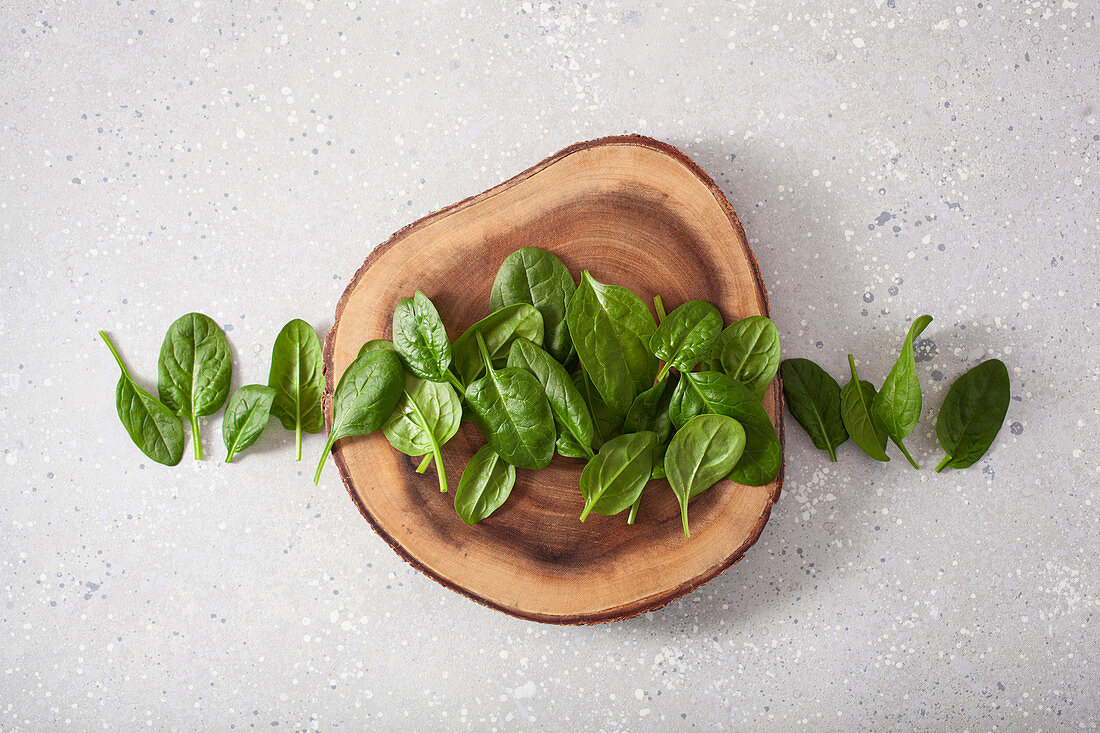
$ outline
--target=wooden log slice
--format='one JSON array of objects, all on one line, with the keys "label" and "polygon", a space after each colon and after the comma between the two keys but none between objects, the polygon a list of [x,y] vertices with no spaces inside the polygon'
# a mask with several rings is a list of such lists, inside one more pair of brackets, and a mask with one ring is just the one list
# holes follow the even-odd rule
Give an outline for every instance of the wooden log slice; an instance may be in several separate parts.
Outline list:
[{"label": "wooden log slice", "polygon": [[[367,339],[390,337],[394,305],[418,288],[435,302],[453,339],[487,313],[491,285],[502,259],[519,247],[533,245],[555,252],[577,277],[586,268],[601,282],[627,286],[648,303],[658,293],[669,310],[690,298],[715,302],[727,321],[769,311],[757,264],[736,214],[714,182],[677,148],[645,137],[606,137],[571,146],[506,182],[408,225],[370,253],[342,296],[325,346],[326,412],[330,418],[333,385]],[[440,583],[480,603],[521,618],[557,624],[593,623],[627,618],[660,607],[702,585],[739,560],[759,536],[780,493],[782,476],[766,487],[746,487],[723,481],[690,502],[691,539],[685,539],[673,494],[665,480],[647,486],[635,526],[628,526],[625,513],[614,517],[591,515],[584,524],[577,520],[584,504],[577,485],[584,461],[558,457],[542,472],[519,470],[512,496],[493,516],[469,528],[453,509],[453,494],[467,460],[484,443],[475,425],[467,421],[443,450],[451,493],[440,493],[433,467],[421,476],[414,471],[418,461],[392,450],[382,434],[340,440],[334,458],[351,498],[371,526],[401,557]],[[763,403],[782,437],[779,380],[770,387]]]}]

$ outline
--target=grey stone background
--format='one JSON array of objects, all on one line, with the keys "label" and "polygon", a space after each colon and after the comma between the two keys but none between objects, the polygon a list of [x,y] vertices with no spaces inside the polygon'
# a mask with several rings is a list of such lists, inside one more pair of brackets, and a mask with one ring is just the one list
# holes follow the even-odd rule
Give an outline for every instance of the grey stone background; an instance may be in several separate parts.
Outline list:
[{"label": "grey stone background", "polygon": [[[387,730],[1058,730],[1095,729],[1100,721],[1097,618],[1098,244],[1100,37],[1095,2],[805,3],[433,3],[140,1],[22,2],[0,7],[0,231],[3,301],[0,317],[0,729],[370,729]],[[273,427],[237,464],[223,465],[218,416],[204,420],[207,460],[167,469],[150,463],[129,442],[114,413],[115,366],[95,331],[109,330],[136,375],[153,386],[160,339],[174,317],[198,309],[222,322],[236,350],[235,384],[264,381],[273,336],[293,316],[328,330],[339,293],[371,247],[411,220],[495,184],[576,140],[635,131],[679,145],[718,181],[741,216],[763,270],[787,355],[813,357],[843,381],[849,350],[874,382],[884,378],[913,316],[936,316],[917,351],[927,410],[909,444],[925,468],[875,464],[848,444],[832,466],[791,423],[784,494],[761,540],[742,563],[683,600],[636,620],[590,628],[552,628],[508,618],[449,592],[405,565],[360,519],[330,465],[317,489],[309,477],[323,439],[311,435],[302,465],[292,462],[292,434]],[[996,447],[972,469],[935,475],[934,415],[952,379],[991,355],[1009,364],[1015,397]]]}]

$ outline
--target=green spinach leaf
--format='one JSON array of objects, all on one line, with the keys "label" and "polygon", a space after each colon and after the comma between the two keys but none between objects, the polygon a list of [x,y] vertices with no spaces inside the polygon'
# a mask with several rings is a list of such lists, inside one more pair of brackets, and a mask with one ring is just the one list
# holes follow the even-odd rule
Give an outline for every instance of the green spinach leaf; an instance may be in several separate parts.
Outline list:
[{"label": "green spinach leaf", "polygon": [[795,358],[783,360],[780,367],[784,394],[789,411],[809,435],[817,448],[828,452],[831,461],[836,462],[836,449],[848,439],[841,412],[840,386],[824,369],[808,359]]},{"label": "green spinach leaf", "polygon": [[920,468],[901,441],[911,433],[918,423],[922,408],[922,394],[916,370],[913,346],[916,339],[932,321],[931,315],[924,315],[914,320],[909,330],[898,359],[873,401],[872,411],[878,422],[914,468]]},{"label": "green spinach leaf", "polygon": [[691,371],[709,350],[722,329],[722,318],[716,306],[704,301],[694,300],[683,303],[663,319],[650,338],[649,347],[652,354],[666,362],[656,376],[657,381],[662,381],[669,368],[673,367],[682,372]]},{"label": "green spinach leaf", "polygon": [[748,317],[735,322],[726,328],[720,338],[719,360],[723,371],[747,387],[761,400],[778,371],[780,360],[780,346],[778,330],[771,319],[758,315]]},{"label": "green spinach leaf", "polygon": [[665,456],[665,473],[680,506],[685,536],[690,536],[688,524],[688,503],[691,498],[701,493],[729,474],[740,459],[745,447],[745,433],[740,423],[724,415],[704,414],[693,418],[673,436]]},{"label": "green spinach leaf", "polygon": [[878,461],[886,462],[890,459],[885,452],[887,437],[884,430],[875,418],[872,409],[873,401],[877,393],[873,383],[859,379],[853,357],[850,353],[848,357],[851,373],[851,379],[841,390],[841,411],[843,423],[847,432],[855,444],[869,456]]},{"label": "green spinach leaf", "polygon": [[656,434],[649,431],[618,436],[604,444],[597,455],[588,462],[580,477],[580,489],[586,503],[580,517],[582,523],[591,511],[608,516],[616,514],[630,507],[639,497],[643,488],[650,478],[656,442]]},{"label": "green spinach leaf", "polygon": [[519,338],[511,344],[507,366],[523,369],[533,374],[542,386],[554,416],[558,434],[556,445],[558,452],[567,457],[591,457],[595,455],[592,446],[594,438],[594,424],[585,401],[564,367],[547,352],[525,339]]},{"label": "green spinach leaf", "polygon": [[525,303],[519,303],[499,309],[473,325],[452,344],[455,370],[462,382],[467,385],[484,373],[484,366],[478,347],[476,338],[478,334],[484,340],[493,363],[502,366],[498,361],[506,359],[512,340],[524,337],[539,347],[543,344],[544,326],[541,313],[533,306]]},{"label": "green spinach leaf", "polygon": [[441,449],[457,432],[461,423],[462,409],[461,400],[449,383],[433,382],[406,375],[404,388],[396,407],[383,426],[383,432],[392,447],[409,456],[427,456],[417,469],[417,473],[424,473],[431,461],[435,460],[441,492],[447,492],[447,481],[441,457]]},{"label": "green spinach leaf", "polygon": [[464,470],[455,494],[454,504],[457,514],[467,525],[472,525],[488,517],[507,500],[514,485],[516,477],[516,469],[501,458],[489,445],[485,445],[474,454]]},{"label": "green spinach leaf", "polygon": [[296,460],[301,460],[301,432],[318,433],[324,426],[324,417],[321,405],[321,400],[325,387],[321,346],[316,333],[311,325],[300,319],[294,319],[286,324],[277,336],[273,348],[268,385],[277,391],[272,407],[272,414],[279,419],[284,428],[295,432]]},{"label": "green spinach leaf", "polygon": [[672,425],[669,414],[670,402],[675,389],[669,389],[670,384],[677,384],[677,378],[673,375],[658,382],[650,388],[638,394],[627,413],[622,426],[623,433],[632,433],[651,431],[655,433],[659,444],[665,444],[670,437]]},{"label": "green spinach leaf", "polygon": [[490,297],[490,311],[497,311],[507,306],[524,303],[534,306],[542,315],[544,328],[543,348],[554,358],[563,364],[568,363],[574,352],[566,321],[566,308],[576,286],[571,274],[560,259],[548,251],[533,247],[524,247],[507,256],[501,265],[493,284]]},{"label": "green spinach leaf", "polygon": [[161,401],[181,417],[190,421],[195,460],[202,459],[202,451],[198,417],[213,414],[223,405],[228,395],[232,368],[232,358],[228,342],[223,331],[210,317],[199,313],[189,313],[176,320],[169,328],[163,341],[158,364],[158,390]]},{"label": "green spinach leaf", "polygon": [[270,387],[255,384],[239,387],[228,401],[222,423],[223,440],[227,450],[226,463],[230,463],[236,454],[252,445],[267,426],[275,393]]},{"label": "green spinach leaf", "polygon": [[476,422],[490,446],[508,463],[519,468],[536,469],[546,468],[553,456],[556,436],[553,414],[542,387],[534,376],[528,372],[515,367],[495,368],[482,335],[479,331],[475,336],[487,375],[469,384],[466,390],[466,400],[474,413]]},{"label": "green spinach leaf", "polygon": [[[594,429],[594,447],[598,450],[603,443],[619,435],[622,431],[624,420],[623,416],[615,413],[604,403],[603,399],[582,367],[570,375],[586,404],[593,419]],[[578,454],[569,457],[584,457]]]},{"label": "green spinach leaf", "polygon": [[105,331],[98,331],[122,371],[116,389],[116,408],[121,422],[137,447],[153,461],[170,466],[178,464],[182,458],[184,438],[182,425],[179,416],[149,393],[137,385]]},{"label": "green spinach leaf", "polygon": [[342,375],[334,391],[332,426],[314,476],[315,484],[319,483],[320,476],[326,459],[336,441],[344,437],[368,435],[378,430],[393,412],[402,394],[402,386],[405,374],[398,354],[384,349],[370,351],[356,358]]},{"label": "green spinach leaf", "polygon": [[357,355],[360,356],[370,351],[382,349],[380,350],[396,351],[396,349],[391,341],[386,339],[374,339],[366,342],[362,345]]},{"label": "green spinach leaf", "polygon": [[969,370],[954,382],[946,395],[937,420],[937,438],[946,455],[936,469],[938,473],[947,467],[959,469],[969,467],[987,452],[1003,424],[1010,402],[1010,382],[1007,367],[999,359],[990,359]]},{"label": "green spinach leaf", "polygon": [[400,301],[394,310],[393,319],[393,346],[401,356],[405,366],[414,376],[436,382],[449,381],[449,369],[452,359],[452,352],[446,329],[432,301],[420,291],[416,291],[412,297]]}]

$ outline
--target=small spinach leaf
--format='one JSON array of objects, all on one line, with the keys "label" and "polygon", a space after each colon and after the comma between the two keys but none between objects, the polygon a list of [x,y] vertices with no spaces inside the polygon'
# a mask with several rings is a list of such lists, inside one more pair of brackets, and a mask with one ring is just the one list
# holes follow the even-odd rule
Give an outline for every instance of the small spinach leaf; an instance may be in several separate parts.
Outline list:
[{"label": "small spinach leaf", "polygon": [[190,421],[195,460],[202,459],[202,452],[198,417],[213,414],[222,406],[228,396],[232,367],[232,358],[228,341],[220,327],[208,316],[198,313],[188,313],[171,324],[163,341],[158,364],[158,390],[161,401],[181,417]]},{"label": "small spinach leaf", "polygon": [[664,444],[670,436],[672,426],[669,416],[669,407],[674,390],[669,388],[670,383],[676,383],[676,376],[671,376],[658,382],[652,387],[638,394],[624,420],[622,428],[624,433],[634,433],[648,430],[657,434],[657,443]]},{"label": "small spinach leaf", "polygon": [[495,363],[506,358],[512,341],[517,338],[525,338],[539,346],[543,345],[544,329],[542,315],[534,306],[524,303],[517,303],[497,310],[473,325],[452,344],[455,371],[463,383],[467,385],[484,373],[484,365],[479,353],[476,336],[480,334],[487,347],[491,360]]},{"label": "small spinach leaf", "polygon": [[855,444],[869,456],[878,461],[886,462],[890,459],[885,452],[887,437],[885,432],[876,420],[872,411],[873,400],[877,393],[873,384],[859,379],[853,357],[850,353],[848,357],[851,373],[851,379],[841,390],[841,411],[843,423],[847,432]]},{"label": "small spinach leaf", "polygon": [[516,477],[516,469],[501,458],[489,445],[485,445],[474,454],[463,471],[454,499],[455,509],[460,518],[468,525],[472,525],[488,517],[507,500],[514,485]]},{"label": "small spinach leaf", "polygon": [[938,473],[947,467],[959,469],[969,467],[987,452],[1003,424],[1010,402],[1010,383],[1008,371],[1003,362],[997,359],[990,359],[969,370],[954,382],[946,395],[937,420],[937,438],[946,455],[936,469]]},{"label": "small spinach leaf", "polygon": [[911,433],[918,423],[922,408],[922,394],[916,370],[913,343],[933,319],[930,315],[923,315],[914,320],[909,330],[898,359],[872,403],[872,411],[878,422],[914,468],[920,468],[901,441]]},{"label": "small spinach leaf", "polygon": [[590,512],[610,516],[629,508],[639,497],[643,488],[650,478],[656,442],[656,434],[649,431],[618,436],[601,446],[599,453],[587,463],[580,477],[580,489],[586,503],[580,517],[583,523]]},{"label": "small spinach leaf", "polygon": [[836,449],[849,438],[841,414],[840,386],[824,369],[808,359],[795,358],[783,360],[780,367],[784,394],[790,412],[809,435],[817,448],[828,452],[831,461],[836,462]]},{"label": "small spinach leaf", "polygon": [[406,375],[403,391],[395,408],[382,427],[385,436],[393,448],[409,456],[427,456],[417,469],[417,473],[423,473],[433,459],[436,463],[441,492],[447,492],[447,480],[441,460],[441,449],[457,432],[461,422],[462,408],[461,401],[450,383],[433,382]]},{"label": "small spinach leaf", "polygon": [[[519,338],[511,344],[507,365],[523,369],[534,375],[541,384],[554,416],[558,431],[557,448],[559,453],[568,457],[591,457],[595,455],[591,447],[594,439],[594,424],[585,401],[564,367],[547,352],[525,339]],[[579,448],[580,456],[574,451]]]},{"label": "small spinach leaf", "polygon": [[692,300],[682,304],[664,318],[651,337],[649,343],[650,352],[666,362],[656,376],[657,381],[662,381],[669,368],[673,367],[682,372],[692,370],[709,350],[722,329],[722,318],[716,306],[704,301]]},{"label": "small spinach leaf", "polygon": [[688,519],[688,501],[728,475],[740,458],[745,447],[745,433],[740,423],[724,415],[704,414],[693,418],[673,436],[665,455],[665,473],[680,506],[685,536],[689,536]]},{"label": "small spinach leaf", "polygon": [[373,350],[380,350],[396,351],[392,341],[385,339],[374,339],[366,342],[362,345],[357,355],[358,356]]},{"label": "small spinach leaf", "polygon": [[[607,407],[602,398],[585,371],[581,368],[572,373],[571,377],[588,407],[594,423],[594,447],[598,450],[603,443],[621,434],[624,421],[623,416],[617,414]],[[568,457],[585,457],[579,453]]]},{"label": "small spinach leaf", "polygon": [[294,319],[286,324],[276,338],[273,348],[268,385],[277,391],[272,407],[272,414],[279,419],[285,429],[295,431],[296,461],[301,459],[301,432],[318,433],[324,428],[324,416],[321,405],[321,400],[325,387],[321,346],[316,333],[311,325],[300,319]]},{"label": "small spinach leaf", "polygon": [[401,397],[404,374],[399,356],[394,352],[380,349],[368,352],[356,358],[341,376],[334,392],[332,426],[314,476],[315,484],[319,483],[320,476],[326,459],[336,441],[344,437],[367,435],[379,429],[391,414]]},{"label": "small spinach leaf", "polygon": [[405,366],[414,376],[436,382],[447,381],[449,368],[452,360],[452,352],[446,329],[432,301],[420,291],[416,291],[412,297],[401,300],[394,310],[392,325],[394,347],[401,356]]},{"label": "small spinach leaf", "polygon": [[569,300],[576,288],[572,275],[561,260],[550,252],[534,247],[524,247],[507,256],[502,263],[495,278],[490,295],[490,311],[496,311],[506,306],[524,302],[533,306],[542,314],[544,329],[543,348],[558,361],[566,364],[574,352],[566,321],[566,310]]},{"label": "small spinach leaf", "polygon": [[723,371],[747,387],[761,400],[778,371],[780,360],[780,346],[778,330],[770,318],[758,315],[748,317],[735,322],[726,328],[719,340],[720,344],[719,360]]},{"label": "small spinach leaf", "polygon": [[230,463],[235,454],[251,446],[267,426],[275,393],[270,387],[255,384],[240,387],[228,401],[222,423],[222,435],[227,450],[226,463]]},{"label": "small spinach leaf", "polygon": [[116,408],[121,422],[135,444],[151,460],[165,465],[174,466],[180,462],[183,451],[184,436],[180,417],[145,390],[136,384],[110,339],[104,331],[98,333],[109,348],[122,373],[116,388]]}]

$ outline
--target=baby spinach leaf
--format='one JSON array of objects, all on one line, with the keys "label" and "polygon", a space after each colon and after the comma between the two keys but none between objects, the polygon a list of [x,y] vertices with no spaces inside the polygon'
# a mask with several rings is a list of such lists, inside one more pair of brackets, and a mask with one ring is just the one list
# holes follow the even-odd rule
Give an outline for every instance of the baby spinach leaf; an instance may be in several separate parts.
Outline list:
[{"label": "baby spinach leaf", "polygon": [[655,378],[661,382],[671,366],[682,372],[692,370],[709,350],[722,329],[722,318],[716,306],[704,301],[693,300],[684,303],[663,319],[650,338],[649,345],[651,353],[666,362]]},{"label": "baby spinach leaf", "polygon": [[228,341],[220,327],[208,316],[198,313],[189,313],[176,320],[169,328],[163,341],[158,364],[158,389],[161,401],[181,417],[190,421],[195,460],[202,459],[202,452],[198,417],[213,414],[223,405],[228,395],[232,368],[232,358]]},{"label": "baby spinach leaf", "polygon": [[325,388],[321,347],[316,333],[311,325],[300,319],[294,319],[286,324],[276,338],[273,348],[268,385],[277,391],[272,407],[272,414],[279,419],[285,429],[295,431],[296,461],[301,459],[301,432],[319,433],[325,425],[321,404],[321,398]]},{"label": "baby spinach leaf", "polygon": [[[602,397],[593,385],[591,380],[582,368],[572,373],[571,377],[588,407],[594,423],[594,447],[598,450],[603,443],[615,437],[621,433],[625,419],[608,408]],[[568,457],[586,457],[578,454]]]},{"label": "baby spinach leaf", "polygon": [[730,473],[740,458],[745,448],[745,433],[740,423],[724,415],[704,414],[693,418],[673,436],[665,456],[665,473],[680,506],[685,536],[689,536],[688,519],[688,501],[705,490]]},{"label": "baby spinach leaf", "polygon": [[566,310],[569,300],[576,288],[571,274],[562,261],[550,252],[534,247],[524,247],[507,256],[502,263],[494,281],[490,297],[490,311],[497,311],[506,306],[522,303],[533,305],[542,315],[544,327],[543,348],[562,364],[567,363],[574,352],[566,321]]},{"label": "baby spinach leaf", "polygon": [[420,291],[416,291],[412,297],[400,301],[395,308],[393,316],[393,345],[402,358],[405,366],[414,376],[436,382],[447,381],[448,370],[452,360],[452,352],[446,329],[432,301]]},{"label": "baby spinach leaf", "polygon": [[[511,345],[507,363],[509,367],[524,369],[534,375],[541,384],[554,416],[558,434],[557,445],[558,452],[568,457],[591,457],[595,454],[591,446],[594,439],[594,425],[586,403],[564,367],[547,352],[525,339],[519,337]],[[580,455],[575,454],[576,449],[580,449]]]},{"label": "baby spinach leaf", "polygon": [[662,444],[668,441],[672,427],[669,415],[669,408],[674,390],[669,388],[670,383],[676,383],[676,376],[670,376],[648,389],[638,394],[627,413],[622,428],[625,433],[633,433],[652,430],[657,436],[657,442]]},{"label": "baby spinach leaf", "polygon": [[457,432],[461,423],[462,409],[461,401],[450,383],[433,382],[406,375],[403,391],[395,408],[382,427],[384,434],[392,447],[407,455],[416,456],[426,455],[425,459],[417,469],[417,473],[423,473],[433,459],[436,463],[441,492],[447,492],[447,480],[441,458],[441,449]]},{"label": "baby spinach leaf", "polygon": [[854,443],[869,456],[879,461],[888,462],[889,458],[885,452],[887,437],[883,428],[879,425],[872,412],[872,406],[876,391],[873,384],[859,379],[853,357],[850,353],[848,357],[851,373],[851,379],[841,390],[841,413],[844,426]]},{"label": "baby spinach leaf", "polygon": [[647,347],[656,327],[646,304],[624,287],[600,284],[585,270],[580,284],[570,300],[566,315],[569,331],[581,363],[606,405],[617,414],[625,416],[638,392],[648,389],[653,383],[658,363]]},{"label": "baby spinach leaf", "polygon": [[913,343],[933,319],[930,315],[923,315],[914,320],[909,330],[898,359],[872,403],[872,412],[878,422],[914,468],[920,468],[902,443],[903,439],[911,433],[918,423],[922,408],[922,394],[916,370]]},{"label": "baby spinach leaf", "polygon": [[360,356],[370,351],[379,349],[391,351],[396,351],[392,341],[385,339],[374,339],[366,342],[362,345],[357,355]]},{"label": "baby spinach leaf", "polygon": [[778,371],[780,360],[780,345],[778,331],[772,319],[757,315],[739,320],[727,327],[720,338],[721,346],[719,357],[722,371],[746,386],[761,400]]},{"label": "baby spinach leaf", "polygon": [[275,393],[270,387],[255,384],[240,387],[228,401],[222,423],[222,435],[227,450],[226,463],[230,463],[235,454],[253,445],[267,425]]},{"label": "baby spinach leaf", "polygon": [[455,371],[463,383],[467,385],[484,373],[484,366],[479,353],[476,336],[480,334],[494,363],[507,358],[508,351],[512,341],[517,338],[525,338],[538,346],[543,345],[544,327],[541,313],[533,306],[525,303],[517,303],[497,310],[473,325],[455,341],[452,347]]},{"label": "baby spinach leaf", "polygon": [[590,512],[610,516],[629,508],[638,498],[645,484],[649,481],[656,442],[656,434],[649,431],[618,436],[601,446],[599,453],[587,463],[580,477],[580,489],[586,503],[580,517],[583,523]]},{"label": "baby spinach leaf", "polygon": [[828,373],[815,363],[805,358],[783,359],[780,369],[783,382],[783,389],[788,408],[796,420],[807,432],[818,449],[828,451],[831,461],[836,462],[836,449],[849,438],[841,414],[840,386]]},{"label": "baby spinach leaf", "polygon": [[[344,437],[367,435],[378,430],[392,413],[402,395],[402,386],[405,374],[398,354],[384,349],[370,351],[356,358],[341,376],[334,392],[332,426],[314,476],[315,484],[319,483],[320,476],[326,459],[336,441]],[[442,472],[441,462],[438,469]]]},{"label": "baby spinach leaf", "polygon": [[489,445],[485,445],[473,455],[463,472],[455,496],[454,503],[457,514],[467,525],[472,525],[488,517],[506,501],[514,485],[516,477],[516,469],[502,459]]},{"label": "baby spinach leaf", "polygon": [[698,414],[718,414],[733,418],[742,425],[746,438],[745,451],[728,477],[736,483],[753,486],[766,485],[775,479],[782,467],[782,445],[767,413],[754,393],[731,377],[720,372],[688,372],[681,376],[682,391],[674,392],[671,408],[676,408],[675,419],[681,426]]},{"label": "baby spinach leaf", "polygon": [[936,469],[937,473],[948,467],[959,469],[968,467],[981,458],[989,449],[1003,424],[1010,402],[1010,383],[1008,371],[1003,362],[997,359],[990,359],[969,370],[954,382],[946,395],[937,420],[937,438],[946,455]]},{"label": "baby spinach leaf", "polygon": [[553,456],[556,436],[553,414],[542,387],[534,376],[528,372],[515,367],[495,368],[481,332],[474,334],[481,354],[486,375],[470,384],[466,390],[466,400],[474,413],[476,422],[490,446],[508,463],[519,468],[536,469],[546,468]]},{"label": "baby spinach leaf", "polygon": [[110,339],[103,330],[98,333],[109,348],[122,373],[116,388],[116,408],[121,422],[135,444],[151,460],[165,465],[174,466],[180,462],[183,451],[184,436],[180,418],[170,409],[146,391],[136,384]]}]

